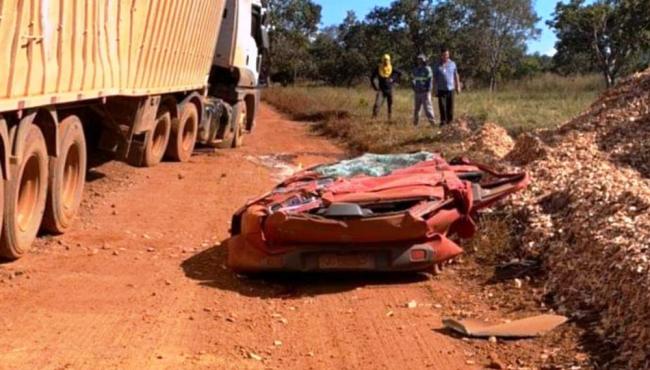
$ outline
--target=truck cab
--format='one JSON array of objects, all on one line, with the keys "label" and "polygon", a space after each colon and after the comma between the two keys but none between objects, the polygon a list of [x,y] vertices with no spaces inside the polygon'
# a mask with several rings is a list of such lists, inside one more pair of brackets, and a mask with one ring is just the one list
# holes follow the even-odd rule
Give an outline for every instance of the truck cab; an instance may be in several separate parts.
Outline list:
[{"label": "truck cab", "polygon": [[209,144],[214,143],[219,147],[236,147],[241,145],[244,133],[249,132],[253,129],[260,102],[260,89],[264,82],[266,56],[269,44],[268,35],[268,17],[266,3],[260,0],[226,0],[221,29],[215,49],[209,80],[208,99],[211,103],[206,105],[213,122],[206,123],[199,134],[199,141]]},{"label": "truck cab", "polygon": [[239,70],[240,79],[237,86],[243,89],[255,89],[258,85],[259,77],[262,69],[263,55],[268,48],[268,41],[266,21],[266,9],[260,0],[227,0],[221,31],[218,40],[213,60],[213,65],[218,67]]}]

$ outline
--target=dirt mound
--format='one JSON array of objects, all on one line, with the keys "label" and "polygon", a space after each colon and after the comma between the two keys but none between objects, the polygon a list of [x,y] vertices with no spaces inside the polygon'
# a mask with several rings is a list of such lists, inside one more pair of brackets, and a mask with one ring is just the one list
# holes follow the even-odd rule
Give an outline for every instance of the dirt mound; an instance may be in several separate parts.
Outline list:
[{"label": "dirt mound", "polygon": [[470,139],[470,151],[483,153],[498,158],[502,158],[512,150],[515,144],[513,140],[504,128],[493,123],[485,123]]},{"label": "dirt mound", "polygon": [[538,136],[528,133],[524,133],[518,137],[511,152],[506,155],[505,159],[513,164],[520,166],[528,165],[530,163],[536,160],[547,157],[548,151],[548,147]]},{"label": "dirt mound", "polygon": [[515,149],[508,157],[526,163],[530,158],[539,159],[529,164],[527,170],[534,179],[528,190],[513,201],[526,227],[521,244],[531,252],[542,256],[548,271],[548,287],[561,311],[574,317],[598,317],[593,334],[599,335],[610,351],[602,354],[605,359],[614,359],[604,368],[645,368],[650,362],[650,304],[648,298],[650,283],[650,186],[648,169],[650,140],[650,70],[624,81],[615,89],[606,93],[586,112],[556,131],[549,149],[533,138],[520,138]]},{"label": "dirt mound", "polygon": [[650,178],[650,126],[650,69],[624,80],[617,88],[603,94],[589,111],[561,128],[561,133],[574,130],[584,132],[597,132],[596,140],[600,149],[608,154],[610,160],[617,164],[630,167],[640,173],[643,177]]},{"label": "dirt mound", "polygon": [[454,142],[458,142],[463,140],[471,136],[471,130],[468,125],[466,121],[460,120],[454,124],[446,125],[441,128],[440,139],[444,141]]}]

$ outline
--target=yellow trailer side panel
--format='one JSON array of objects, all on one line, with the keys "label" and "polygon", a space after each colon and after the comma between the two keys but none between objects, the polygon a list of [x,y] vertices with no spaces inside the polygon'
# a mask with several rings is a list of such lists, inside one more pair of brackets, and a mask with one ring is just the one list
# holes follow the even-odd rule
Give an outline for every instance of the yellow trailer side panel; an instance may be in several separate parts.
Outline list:
[{"label": "yellow trailer side panel", "polygon": [[225,0],[0,0],[0,105],[0,112],[115,95],[134,96],[201,89],[205,87],[223,15]]}]

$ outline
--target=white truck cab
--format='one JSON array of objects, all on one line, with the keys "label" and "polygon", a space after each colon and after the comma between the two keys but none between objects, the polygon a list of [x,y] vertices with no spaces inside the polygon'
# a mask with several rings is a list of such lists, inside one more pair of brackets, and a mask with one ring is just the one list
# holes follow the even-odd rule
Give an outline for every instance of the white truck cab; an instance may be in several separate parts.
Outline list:
[{"label": "white truck cab", "polygon": [[241,145],[244,133],[253,130],[260,101],[260,77],[263,73],[263,65],[268,47],[268,16],[265,1],[259,0],[226,0],[221,29],[214,54],[211,72],[209,78],[209,88],[208,95],[213,104],[208,104],[207,108],[214,119],[199,131],[199,141],[221,147],[235,147]]},{"label": "white truck cab", "polygon": [[237,68],[241,70],[244,80],[239,83],[243,87],[257,87],[257,82],[260,75],[263,51],[269,47],[265,27],[266,10],[260,0],[227,0],[222,26],[213,60],[213,65],[226,68]]}]

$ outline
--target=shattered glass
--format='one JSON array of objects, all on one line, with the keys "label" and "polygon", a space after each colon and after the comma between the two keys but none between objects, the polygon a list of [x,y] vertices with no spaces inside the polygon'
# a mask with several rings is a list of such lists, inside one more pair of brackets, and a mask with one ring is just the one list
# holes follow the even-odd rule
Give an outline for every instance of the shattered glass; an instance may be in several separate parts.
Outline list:
[{"label": "shattered glass", "polygon": [[353,159],[341,161],[331,165],[326,165],[315,168],[314,171],[324,177],[345,178],[349,178],[361,175],[376,177],[386,176],[396,170],[412,166],[421,162],[428,161],[438,157],[438,155],[423,151],[422,152],[407,154],[389,154],[385,155],[373,154],[365,154],[359,157]]}]

